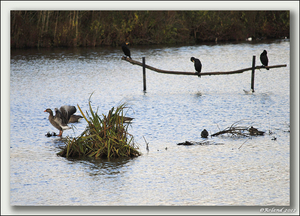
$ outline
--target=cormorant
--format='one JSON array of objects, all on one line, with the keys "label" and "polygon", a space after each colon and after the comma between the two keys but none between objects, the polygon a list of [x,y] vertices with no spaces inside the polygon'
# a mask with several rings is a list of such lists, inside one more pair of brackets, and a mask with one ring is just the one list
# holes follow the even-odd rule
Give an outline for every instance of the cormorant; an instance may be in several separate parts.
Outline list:
[{"label": "cormorant", "polygon": [[125,55],[126,58],[127,56],[131,59],[132,59],[131,56],[129,48],[126,46],[130,43],[128,42],[122,44],[122,49]]},{"label": "cormorant", "polygon": [[[264,66],[268,66],[268,62],[267,51],[265,50],[261,53],[260,58],[261,62]],[[265,69],[269,70],[269,68],[267,68]]]},{"label": "cormorant", "polygon": [[200,77],[200,74],[202,67],[201,61],[198,59],[193,57],[192,56],[190,60],[194,63],[195,70],[197,71],[196,74],[197,72]]}]

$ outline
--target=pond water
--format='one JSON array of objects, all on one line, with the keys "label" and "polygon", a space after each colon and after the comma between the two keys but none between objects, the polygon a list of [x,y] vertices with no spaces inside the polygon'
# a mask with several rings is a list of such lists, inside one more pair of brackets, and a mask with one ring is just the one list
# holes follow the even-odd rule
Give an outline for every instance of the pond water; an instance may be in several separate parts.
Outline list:
[{"label": "pond water", "polygon": [[[259,55],[264,49],[268,51],[269,65],[287,64],[287,67],[256,70],[255,77],[255,94],[245,94],[244,90],[250,91],[251,70],[241,74],[212,76],[189,76],[160,74],[146,69],[147,91],[143,91],[142,67],[120,60],[123,54],[120,47],[35,49],[23,50],[11,50],[10,79],[10,204],[14,206],[55,206],[59,205],[134,206],[138,205],[149,206],[165,205],[170,206],[217,206],[290,205],[290,42],[285,40],[259,43],[232,43],[185,46],[136,46],[130,47],[133,59],[141,62],[144,56],[147,64],[160,69],[168,70],[194,72],[194,65],[189,59],[193,56],[201,59],[203,72],[228,71],[251,67],[252,63],[252,56],[256,55],[256,65],[261,65]],[[46,132],[59,132],[48,122],[48,113],[43,112],[47,108],[53,109],[64,105],[79,105],[84,111],[88,111],[88,101],[91,94],[92,107],[100,113],[107,114],[110,109],[126,101],[130,106],[126,115],[135,118],[128,128],[143,155],[132,159],[105,160],[83,159],[67,159],[56,155],[64,144],[63,139],[56,137],[45,137]],[[230,126],[239,120],[241,126],[253,126],[265,132],[264,136],[250,137],[232,137],[227,135],[207,138],[211,145],[198,145],[184,146],[176,144],[187,141],[205,141],[200,135],[204,128],[211,134]],[[79,135],[87,125],[84,120],[73,124],[73,129],[64,131],[63,137]],[[144,137],[150,145],[147,152]]]}]

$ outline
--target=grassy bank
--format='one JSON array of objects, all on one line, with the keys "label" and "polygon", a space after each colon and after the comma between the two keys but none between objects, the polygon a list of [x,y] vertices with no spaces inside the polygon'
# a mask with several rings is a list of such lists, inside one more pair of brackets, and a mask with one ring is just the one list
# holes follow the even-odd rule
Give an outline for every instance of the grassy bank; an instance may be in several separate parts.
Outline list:
[{"label": "grassy bank", "polygon": [[289,11],[11,11],[11,48],[39,47],[55,47],[100,46],[105,45],[114,46],[118,46],[121,42],[128,41],[132,44],[159,44],[195,42],[224,41],[242,41],[249,37],[269,39],[289,37],[290,19],[290,15]]}]

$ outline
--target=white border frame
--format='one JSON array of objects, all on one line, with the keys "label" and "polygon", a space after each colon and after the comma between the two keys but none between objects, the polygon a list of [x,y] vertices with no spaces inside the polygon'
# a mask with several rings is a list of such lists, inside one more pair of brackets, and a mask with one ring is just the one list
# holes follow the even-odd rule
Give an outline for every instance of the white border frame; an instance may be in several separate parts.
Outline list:
[{"label": "white border frame", "polygon": [[291,45],[291,110],[291,120],[297,120],[291,126],[291,158],[293,154],[293,160],[291,160],[291,173],[294,183],[291,187],[291,191],[296,195],[291,198],[291,206],[286,208],[296,208],[297,212],[294,214],[299,214],[299,114],[299,1],[72,1],[1,1],[1,215],[20,215],[37,215],[50,214],[54,215],[58,214],[62,215],[66,214],[79,215],[97,215],[102,214],[109,215],[113,214],[118,215],[147,215],[151,214],[170,215],[176,215],[223,214],[237,215],[246,214],[260,214],[259,210],[261,207],[199,207],[195,206],[189,207],[92,207],[10,207],[10,192],[9,169],[10,134],[10,118],[9,111],[10,100],[9,96],[10,86],[10,10],[290,10],[291,14],[291,33],[290,37]]}]

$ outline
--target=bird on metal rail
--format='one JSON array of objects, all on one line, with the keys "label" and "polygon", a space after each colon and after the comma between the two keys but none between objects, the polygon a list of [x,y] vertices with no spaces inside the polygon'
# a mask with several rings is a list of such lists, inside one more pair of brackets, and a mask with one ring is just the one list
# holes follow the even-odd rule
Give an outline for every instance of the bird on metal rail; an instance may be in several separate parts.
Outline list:
[{"label": "bird on metal rail", "polygon": [[122,49],[124,53],[126,58],[127,58],[127,56],[131,59],[132,59],[131,56],[130,50],[127,45],[130,43],[128,42],[122,44]]},{"label": "bird on metal rail", "polygon": [[[265,50],[261,53],[260,58],[260,60],[263,66],[268,66],[268,62],[267,51]],[[268,70],[269,70],[269,68],[265,68]]]},{"label": "bird on metal rail", "polygon": [[194,68],[195,66],[196,73],[198,73],[198,76],[201,77],[200,74],[202,67],[201,61],[198,59],[193,57],[192,56],[190,60],[194,63]]}]

